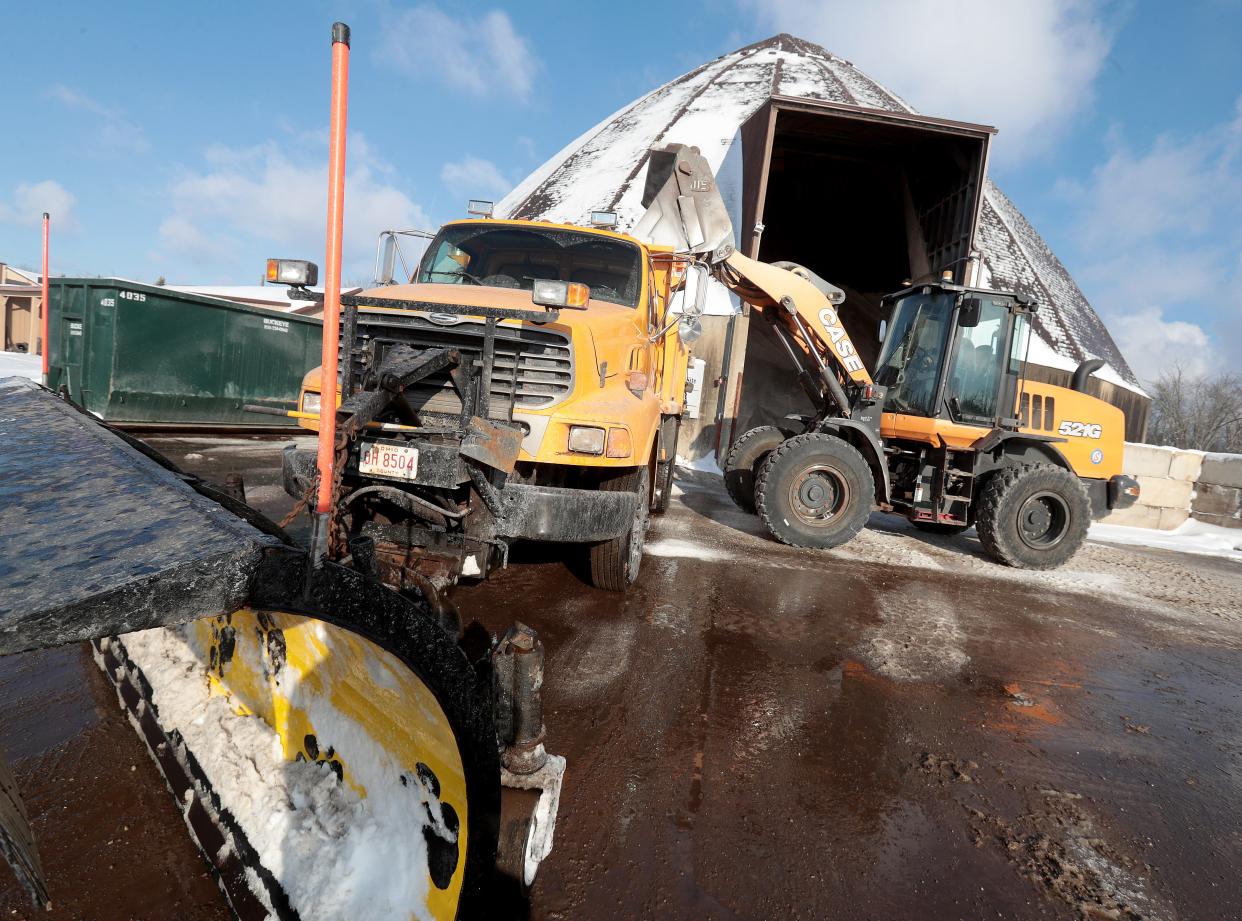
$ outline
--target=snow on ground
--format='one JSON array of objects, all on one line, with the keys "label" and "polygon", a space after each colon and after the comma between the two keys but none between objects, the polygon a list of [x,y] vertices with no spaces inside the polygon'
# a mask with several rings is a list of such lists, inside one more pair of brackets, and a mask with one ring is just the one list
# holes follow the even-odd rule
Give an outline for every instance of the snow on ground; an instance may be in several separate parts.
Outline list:
[{"label": "snow on ground", "polygon": [[37,382],[42,382],[42,360],[40,355],[5,351],[0,351],[0,379],[12,376],[24,377]]},{"label": "snow on ground", "polygon": [[1148,547],[1186,553],[1217,556],[1242,562],[1242,529],[1229,529],[1191,519],[1174,529],[1169,531],[1096,523],[1091,526],[1089,536],[1091,540],[1105,543]]},{"label": "snow on ground", "polygon": [[[369,793],[364,799],[323,765],[285,760],[278,734],[261,717],[237,715],[224,697],[209,693],[204,666],[180,628],[158,628],[123,636],[126,651],[150,683],[163,729],[178,729],[225,807],[232,813],[266,866],[281,883],[301,917],[325,919],[429,919],[426,845],[417,783],[405,788],[385,765],[369,764],[360,745],[351,746],[350,769]],[[320,709],[313,723],[327,734],[325,715]]]}]

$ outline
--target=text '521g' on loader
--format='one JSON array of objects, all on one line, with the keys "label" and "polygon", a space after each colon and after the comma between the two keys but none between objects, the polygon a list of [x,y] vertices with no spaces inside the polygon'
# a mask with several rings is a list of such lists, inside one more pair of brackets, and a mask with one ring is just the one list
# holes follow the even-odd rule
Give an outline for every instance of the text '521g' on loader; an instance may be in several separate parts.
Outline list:
[{"label": "text '521g' on loader", "polygon": [[1023,375],[1035,305],[1014,294],[962,287],[945,280],[909,287],[886,298],[892,311],[874,375],[864,366],[837,315],[845,294],[803,267],[790,263],[763,264],[734,251],[732,227],[707,163],[694,148],[674,145],[653,153],[647,184],[647,213],[637,232],[691,253],[719,280],[769,322],[814,406],[815,413],[747,431],[735,441],[722,467],[731,497],[745,510],[757,512],[776,539],[800,547],[831,548],[850,540],[863,528],[874,506],[907,516],[919,529],[951,534],[975,526],[983,546],[994,559],[1017,568],[1048,569],[1062,564],[1078,551],[1092,517],[1136,502],[1139,484],[1122,474],[1124,418],[1120,409],[1084,393],[1087,378],[1102,362],[1083,362],[1070,389],[1032,381]]}]

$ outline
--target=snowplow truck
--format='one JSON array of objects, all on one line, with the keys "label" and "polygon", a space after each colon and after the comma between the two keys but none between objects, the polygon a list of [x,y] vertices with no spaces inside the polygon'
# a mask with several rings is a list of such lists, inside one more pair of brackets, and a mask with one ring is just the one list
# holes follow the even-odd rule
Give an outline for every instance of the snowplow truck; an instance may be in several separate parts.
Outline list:
[{"label": "snowplow truck", "polygon": [[1121,410],[1086,393],[1087,378],[1104,362],[1083,361],[1068,388],[1030,380],[1024,372],[1035,304],[1017,294],[960,286],[947,277],[905,288],[885,298],[891,309],[874,373],[865,367],[839,318],[845,293],[799,264],[755,262],[734,250],[732,226],[705,159],[694,148],[674,145],[652,153],[643,223],[634,230],[696,259],[770,325],[815,410],[745,432],[733,443],[722,465],[728,493],[742,509],[759,514],[772,537],[796,547],[835,548],[861,531],[874,508],[903,515],[921,530],[950,535],[974,526],[985,551],[1001,564],[1045,570],[1065,563],[1082,545],[1091,519],[1138,501],[1138,483],[1122,473],[1124,416]]},{"label": "snowplow truck", "polygon": [[[480,579],[507,562],[510,543],[522,539],[589,547],[591,581],[599,588],[622,591],[636,578],[651,514],[663,511],[668,501],[687,382],[687,343],[696,336],[695,304],[677,314],[687,264],[668,250],[604,228],[487,218],[450,222],[434,236],[410,278],[343,297],[337,413],[340,527],[328,552],[332,558],[357,557],[358,546],[381,578],[390,585],[422,587],[431,598],[464,577]],[[315,454],[291,447],[284,456],[284,488],[299,499],[315,488]],[[305,376],[294,417],[307,429],[317,430],[325,402],[317,368]],[[314,265],[275,260],[268,266],[273,280],[299,279],[290,296],[312,298]]]}]

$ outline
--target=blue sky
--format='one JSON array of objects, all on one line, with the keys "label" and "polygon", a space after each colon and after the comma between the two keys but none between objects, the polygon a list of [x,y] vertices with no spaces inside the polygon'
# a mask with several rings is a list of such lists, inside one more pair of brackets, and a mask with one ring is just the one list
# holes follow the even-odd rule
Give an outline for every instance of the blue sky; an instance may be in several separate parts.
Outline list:
[{"label": "blue sky", "polygon": [[329,26],[337,18],[353,26],[346,278],[368,278],[376,231],[383,226],[428,226],[460,215],[468,196],[498,197],[567,142],[639,95],[712,57],[782,30],[822,43],[930,114],[998,125],[992,174],[1069,267],[1141,376],[1152,376],[1174,359],[1197,371],[1242,362],[1242,0],[1206,0],[1182,4],[1093,0],[875,0],[853,3],[798,0],[689,0],[682,4],[340,2],[187,4],[47,2],[6,10],[8,40],[0,68],[11,127],[0,150],[0,260],[27,266],[38,262],[38,213],[54,212],[53,272],[117,275],[176,283],[252,283],[268,255],[321,257]]}]

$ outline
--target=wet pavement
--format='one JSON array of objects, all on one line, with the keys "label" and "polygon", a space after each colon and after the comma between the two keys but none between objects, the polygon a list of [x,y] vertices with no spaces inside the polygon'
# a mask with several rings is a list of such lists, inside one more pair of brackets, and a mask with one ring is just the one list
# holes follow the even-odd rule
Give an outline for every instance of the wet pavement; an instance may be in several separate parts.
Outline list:
[{"label": "wet pavement", "polygon": [[[974,539],[925,536],[884,515],[845,549],[823,554],[781,547],[763,536],[756,520],[735,510],[708,474],[684,473],[671,511],[653,526],[640,580],[625,597],[590,589],[579,579],[580,563],[557,548],[519,548],[508,571],[454,595],[463,615],[498,631],[517,618],[537,627],[549,651],[544,695],[549,748],[569,759],[555,848],[534,887],[529,916],[536,919],[983,919],[1242,919],[1242,565],[1210,558],[1089,544],[1065,570],[1040,575],[1003,569],[984,559]],[[54,892],[81,891],[67,918],[210,918],[223,914],[157,775],[88,659],[71,649],[1,660],[0,691],[13,714],[0,738],[17,760],[50,872],[71,877]],[[277,483],[278,441],[159,439],[156,447],[212,478],[245,471],[250,502],[276,518],[290,506]],[[133,814],[150,841],[117,840],[115,825]],[[166,887],[145,889],[132,874],[150,871]],[[121,881],[108,888],[105,862],[121,867]],[[9,886],[2,907],[25,910]]]}]

